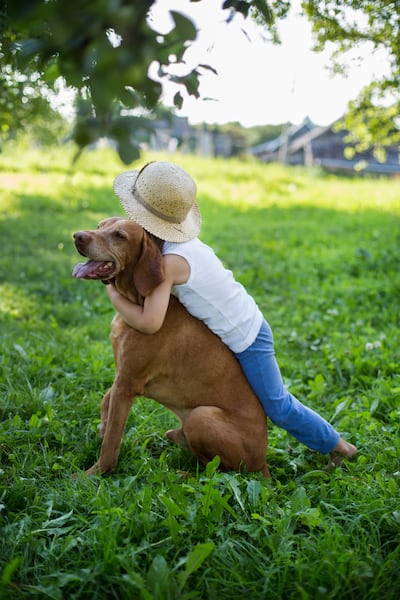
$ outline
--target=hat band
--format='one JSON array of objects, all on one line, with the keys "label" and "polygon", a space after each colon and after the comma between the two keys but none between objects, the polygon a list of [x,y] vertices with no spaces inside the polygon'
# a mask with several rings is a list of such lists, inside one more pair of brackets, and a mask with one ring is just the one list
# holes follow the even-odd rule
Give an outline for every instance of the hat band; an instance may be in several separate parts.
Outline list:
[{"label": "hat band", "polygon": [[148,203],[146,201],[137,190],[135,185],[132,191],[132,193],[136,200],[147,210],[155,216],[164,220],[171,223],[178,224],[182,223],[182,220],[176,217],[170,216],[171,215],[166,215]]}]

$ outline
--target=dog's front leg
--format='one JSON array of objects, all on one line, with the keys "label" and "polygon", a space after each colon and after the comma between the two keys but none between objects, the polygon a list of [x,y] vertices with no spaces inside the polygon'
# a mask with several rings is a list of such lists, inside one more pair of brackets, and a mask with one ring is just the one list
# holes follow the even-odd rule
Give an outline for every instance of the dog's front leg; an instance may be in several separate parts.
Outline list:
[{"label": "dog's front leg", "polygon": [[93,475],[111,473],[116,469],[120,447],[125,426],[134,398],[137,394],[132,392],[132,387],[122,385],[116,381],[103,399],[102,408],[102,420],[103,418],[103,408],[106,415],[106,421],[99,460],[90,468],[86,472],[87,475]]},{"label": "dog's front leg", "polygon": [[105,433],[106,426],[108,417],[108,413],[111,394],[111,389],[113,388],[110,388],[106,393],[103,398],[101,403],[100,414],[101,421],[100,422],[99,434],[100,438],[103,438]]}]

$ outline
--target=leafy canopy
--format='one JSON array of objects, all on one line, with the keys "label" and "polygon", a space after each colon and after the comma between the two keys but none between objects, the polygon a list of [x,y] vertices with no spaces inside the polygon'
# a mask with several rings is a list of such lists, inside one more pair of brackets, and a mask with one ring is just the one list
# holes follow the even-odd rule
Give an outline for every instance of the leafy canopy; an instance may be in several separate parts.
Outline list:
[{"label": "leafy canopy", "polygon": [[[186,50],[197,38],[196,24],[178,10],[170,10],[174,27],[167,33],[157,32],[150,11],[156,0],[82,0],[73,6],[70,0],[20,0],[2,4],[0,10],[0,55],[2,66],[0,77],[0,127],[3,134],[30,121],[32,115],[44,114],[49,104],[50,91],[56,89],[60,77],[77,92],[76,113],[72,137],[81,150],[104,135],[116,140],[119,156],[127,164],[139,157],[138,141],[145,130],[151,128],[151,117],[160,101],[163,84],[168,81],[176,84],[175,107],[181,107],[185,93],[199,98],[199,80],[206,69],[213,69],[212,65],[201,63],[179,76],[172,73],[171,65],[184,64]],[[388,54],[389,75],[373,83],[352,106],[350,120],[356,136],[363,137],[369,143],[372,137],[382,143],[393,135],[396,117],[399,113],[399,66],[400,46],[398,1],[319,0],[302,2],[302,8],[312,22],[316,38],[316,49],[323,49],[329,41],[336,43],[335,66],[340,66],[340,55],[356,44],[369,44],[372,51],[382,47]],[[274,42],[278,41],[277,22],[287,16],[291,2],[274,0],[226,0],[219,5],[225,10],[227,23],[238,14],[255,19],[270,31]],[[376,105],[385,106],[376,113]]]},{"label": "leafy canopy", "polygon": [[350,102],[344,124],[350,132],[349,141],[356,143],[354,150],[363,151],[373,145],[377,146],[377,152],[390,144],[400,143],[400,4],[399,0],[307,0],[302,2],[303,10],[311,22],[316,39],[315,50],[322,50],[334,41],[334,50],[332,54],[332,66],[334,71],[345,73],[346,68],[343,62],[344,55],[361,48],[372,54],[378,52],[382,53],[382,75],[365,87],[354,101]]}]

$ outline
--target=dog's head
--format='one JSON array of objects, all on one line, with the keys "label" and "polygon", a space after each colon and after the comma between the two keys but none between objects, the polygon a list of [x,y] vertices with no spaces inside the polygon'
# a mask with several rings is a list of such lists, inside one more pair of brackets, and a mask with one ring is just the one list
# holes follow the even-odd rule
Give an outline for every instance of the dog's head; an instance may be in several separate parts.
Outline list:
[{"label": "dog's head", "polygon": [[106,283],[116,283],[116,287],[130,297],[132,290],[124,289],[128,286],[134,287],[140,296],[144,297],[148,294],[164,280],[164,271],[161,253],[156,243],[148,233],[139,225],[132,220],[114,217],[100,221],[97,229],[76,232],[73,236],[75,246],[79,253],[89,259],[87,262],[77,264],[73,271],[73,276],[77,278],[93,279],[100,280]]}]

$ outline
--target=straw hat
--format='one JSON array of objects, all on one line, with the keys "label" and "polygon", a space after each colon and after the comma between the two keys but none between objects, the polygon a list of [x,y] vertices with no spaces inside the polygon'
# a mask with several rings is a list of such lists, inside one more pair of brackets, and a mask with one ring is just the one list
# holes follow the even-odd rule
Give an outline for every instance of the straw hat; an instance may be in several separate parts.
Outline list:
[{"label": "straw hat", "polygon": [[117,176],[114,182],[114,191],[119,198],[128,216],[149,232],[166,241],[177,242],[189,241],[198,235],[201,224],[200,212],[196,201],[196,184],[190,175],[176,164],[162,161],[147,163],[140,171],[126,171]]}]

